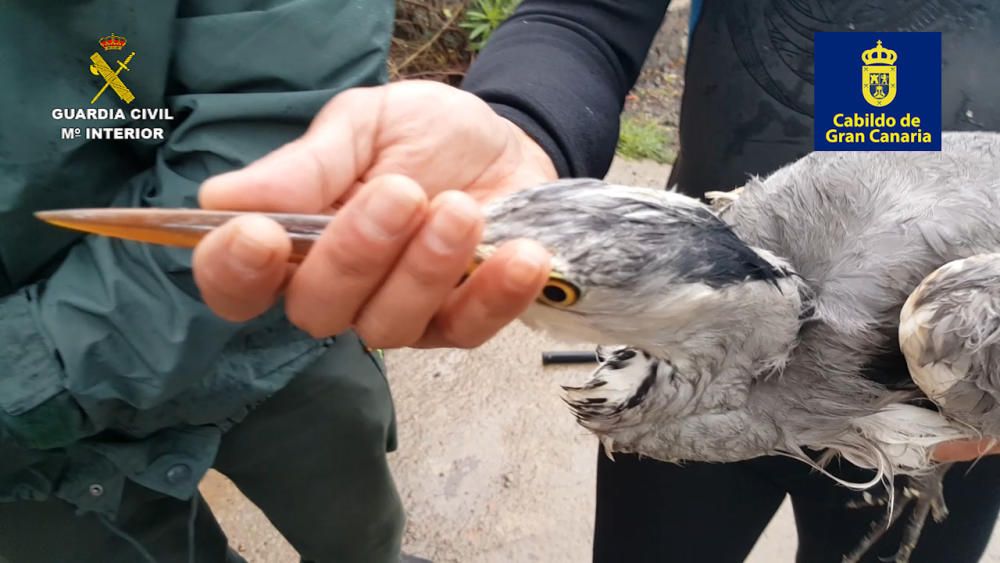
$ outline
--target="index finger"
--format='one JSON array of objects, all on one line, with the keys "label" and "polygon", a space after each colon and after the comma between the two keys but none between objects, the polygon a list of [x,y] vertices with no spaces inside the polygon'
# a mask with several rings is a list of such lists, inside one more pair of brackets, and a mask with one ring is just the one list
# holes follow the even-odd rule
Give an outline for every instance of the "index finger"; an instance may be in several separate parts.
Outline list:
[{"label": "index finger", "polygon": [[200,207],[207,209],[300,213],[322,213],[354,186],[358,179],[371,165],[374,155],[373,147],[381,96],[385,95],[384,90],[377,88],[360,88],[346,91],[331,100],[317,116],[304,136],[287,144],[240,170],[219,175],[204,181],[199,193]]}]

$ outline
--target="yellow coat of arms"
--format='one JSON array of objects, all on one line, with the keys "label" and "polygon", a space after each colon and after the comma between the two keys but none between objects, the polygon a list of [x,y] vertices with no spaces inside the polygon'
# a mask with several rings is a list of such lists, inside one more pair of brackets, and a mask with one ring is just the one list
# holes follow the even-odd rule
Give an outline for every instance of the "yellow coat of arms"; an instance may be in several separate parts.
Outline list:
[{"label": "yellow coat of arms", "polygon": [[861,58],[865,64],[862,68],[862,92],[866,101],[873,106],[883,107],[892,102],[896,95],[897,88],[896,69],[894,65],[897,59],[897,53],[882,46],[882,42],[878,39],[876,47],[863,52]]}]

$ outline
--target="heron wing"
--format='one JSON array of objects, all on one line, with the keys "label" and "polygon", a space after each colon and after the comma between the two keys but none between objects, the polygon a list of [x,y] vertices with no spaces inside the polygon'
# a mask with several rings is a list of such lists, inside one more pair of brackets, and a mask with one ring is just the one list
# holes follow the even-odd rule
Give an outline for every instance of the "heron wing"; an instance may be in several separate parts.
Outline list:
[{"label": "heron wing", "polygon": [[900,344],[915,382],[947,414],[970,424],[990,435],[1000,434],[1000,254],[986,254],[948,263],[929,275],[911,295],[903,309],[900,321]]}]

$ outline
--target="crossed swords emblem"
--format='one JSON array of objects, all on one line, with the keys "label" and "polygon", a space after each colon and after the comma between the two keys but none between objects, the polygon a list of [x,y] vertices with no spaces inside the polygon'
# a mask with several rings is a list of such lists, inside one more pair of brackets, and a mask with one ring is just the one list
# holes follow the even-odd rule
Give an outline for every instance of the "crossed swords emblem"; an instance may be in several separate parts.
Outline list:
[{"label": "crossed swords emblem", "polygon": [[95,52],[90,57],[93,64],[89,66],[90,72],[94,75],[100,75],[105,81],[105,83],[91,101],[91,104],[95,103],[109,86],[126,103],[131,103],[135,97],[119,76],[122,70],[129,71],[128,64],[134,56],[136,52],[132,51],[124,61],[116,61],[118,65],[118,69],[113,71],[108,63],[103,59],[99,53]]}]

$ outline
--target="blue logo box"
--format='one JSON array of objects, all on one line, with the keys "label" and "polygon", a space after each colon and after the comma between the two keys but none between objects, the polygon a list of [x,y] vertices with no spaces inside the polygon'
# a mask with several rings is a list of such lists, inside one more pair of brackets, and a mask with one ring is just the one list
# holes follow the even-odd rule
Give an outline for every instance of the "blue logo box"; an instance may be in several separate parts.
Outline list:
[{"label": "blue logo box", "polygon": [[818,151],[939,151],[941,147],[941,34],[937,32],[816,32],[815,37],[815,86],[814,149]]}]

